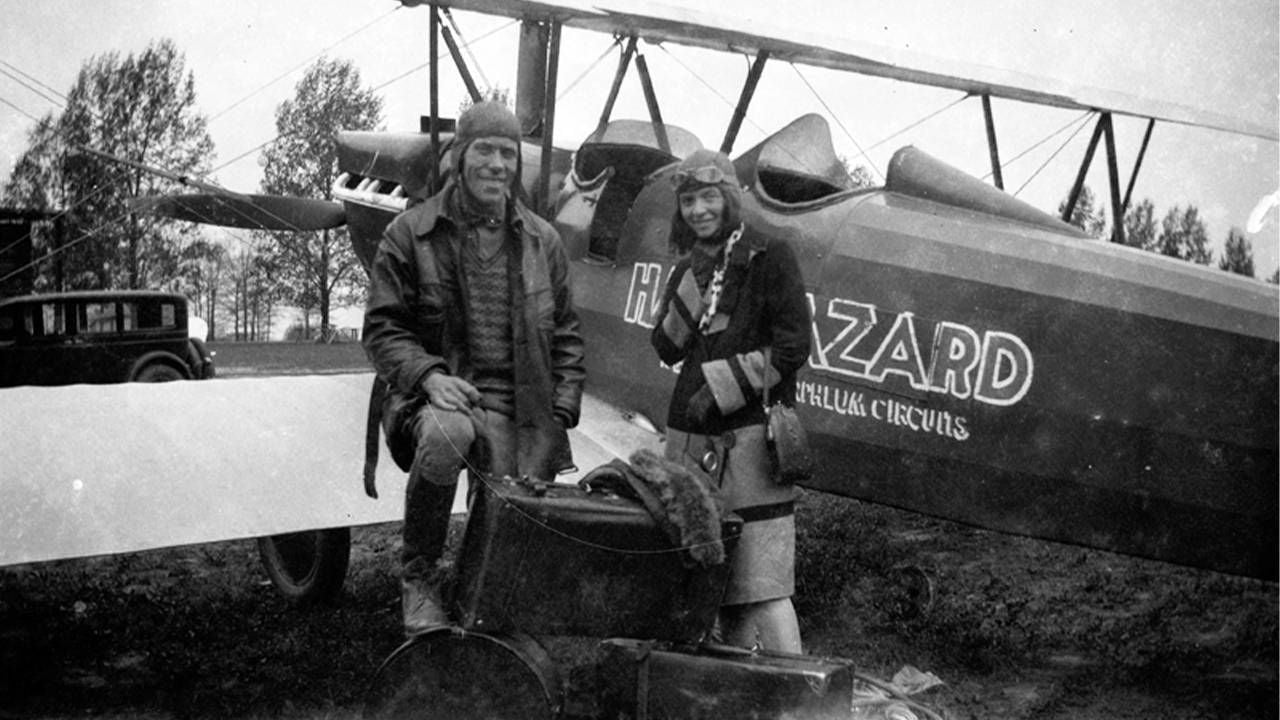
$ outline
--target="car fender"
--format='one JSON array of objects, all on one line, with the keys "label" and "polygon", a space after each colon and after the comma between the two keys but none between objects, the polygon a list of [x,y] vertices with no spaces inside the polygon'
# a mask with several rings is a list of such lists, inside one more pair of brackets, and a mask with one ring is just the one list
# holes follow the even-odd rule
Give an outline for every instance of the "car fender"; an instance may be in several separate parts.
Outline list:
[{"label": "car fender", "polygon": [[159,362],[173,367],[179,370],[185,379],[193,379],[192,370],[184,360],[167,351],[152,351],[141,356],[132,366],[129,373],[130,382],[147,366]]}]

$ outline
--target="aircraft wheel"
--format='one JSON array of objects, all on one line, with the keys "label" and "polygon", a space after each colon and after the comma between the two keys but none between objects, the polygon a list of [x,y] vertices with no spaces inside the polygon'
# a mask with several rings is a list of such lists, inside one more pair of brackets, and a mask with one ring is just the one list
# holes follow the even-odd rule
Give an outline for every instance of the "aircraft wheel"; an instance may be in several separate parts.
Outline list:
[{"label": "aircraft wheel", "polygon": [[343,527],[299,532],[257,538],[257,543],[261,560],[268,575],[275,587],[288,598],[302,603],[331,601],[340,593],[348,567],[350,551],[350,528]]}]

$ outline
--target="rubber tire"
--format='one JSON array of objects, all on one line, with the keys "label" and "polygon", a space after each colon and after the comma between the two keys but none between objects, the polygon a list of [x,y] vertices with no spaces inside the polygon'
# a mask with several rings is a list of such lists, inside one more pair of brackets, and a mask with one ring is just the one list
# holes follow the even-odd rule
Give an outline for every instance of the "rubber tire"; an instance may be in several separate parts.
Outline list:
[{"label": "rubber tire", "polygon": [[165,382],[176,381],[186,379],[180,371],[167,364],[161,362],[147,365],[138,372],[134,379],[135,382]]},{"label": "rubber tire", "polygon": [[305,531],[257,538],[260,559],[273,585],[289,599],[304,604],[329,602],[337,598],[341,592],[349,564],[350,550],[350,528],[341,528]]}]

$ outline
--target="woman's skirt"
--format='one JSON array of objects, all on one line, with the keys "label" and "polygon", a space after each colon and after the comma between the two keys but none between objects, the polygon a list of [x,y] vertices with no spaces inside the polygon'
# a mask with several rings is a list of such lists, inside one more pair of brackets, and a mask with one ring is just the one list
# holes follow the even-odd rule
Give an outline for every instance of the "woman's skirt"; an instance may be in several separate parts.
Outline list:
[{"label": "woman's skirt", "polygon": [[774,482],[766,449],[763,425],[751,425],[716,436],[692,434],[669,428],[667,432],[666,458],[708,472],[718,484],[726,510],[737,513],[743,520],[743,531],[733,555],[729,582],[723,605],[736,605],[789,597],[794,593],[795,526],[794,519],[795,487]]}]

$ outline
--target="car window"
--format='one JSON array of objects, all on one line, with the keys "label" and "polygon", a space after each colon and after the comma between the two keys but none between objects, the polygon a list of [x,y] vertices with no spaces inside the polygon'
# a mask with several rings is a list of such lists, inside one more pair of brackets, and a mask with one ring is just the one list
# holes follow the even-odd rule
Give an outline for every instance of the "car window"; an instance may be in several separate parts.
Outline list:
[{"label": "car window", "polygon": [[98,303],[87,303],[81,307],[81,332],[88,334],[117,333],[116,310],[116,304],[112,302],[100,302]]},{"label": "car window", "polygon": [[118,305],[120,313],[121,330],[126,332],[134,330],[138,328],[137,318],[138,314],[137,304],[133,302],[122,302]]},{"label": "car window", "polygon": [[40,307],[41,328],[37,331],[33,328],[29,328],[33,334],[44,335],[62,335],[67,333],[68,325],[64,306],[57,303],[42,303]]}]

